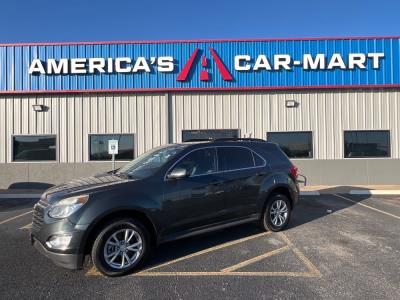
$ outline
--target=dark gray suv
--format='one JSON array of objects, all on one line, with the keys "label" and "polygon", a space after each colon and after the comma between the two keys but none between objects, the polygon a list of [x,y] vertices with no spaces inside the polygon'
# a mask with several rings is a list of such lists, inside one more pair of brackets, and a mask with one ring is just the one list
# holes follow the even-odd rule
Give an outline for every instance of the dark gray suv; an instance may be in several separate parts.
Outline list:
[{"label": "dark gray suv", "polygon": [[262,140],[248,139],[237,139],[172,144],[156,148],[144,154],[117,171],[72,181],[52,188],[46,191],[34,208],[31,241],[36,248],[59,265],[71,269],[82,268],[85,256],[90,255],[94,264],[99,271],[108,276],[119,276],[134,271],[142,263],[152,247],[161,243],[248,222],[257,221],[264,230],[280,231],[288,225],[292,211],[300,196],[297,180],[297,169],[277,145]]}]

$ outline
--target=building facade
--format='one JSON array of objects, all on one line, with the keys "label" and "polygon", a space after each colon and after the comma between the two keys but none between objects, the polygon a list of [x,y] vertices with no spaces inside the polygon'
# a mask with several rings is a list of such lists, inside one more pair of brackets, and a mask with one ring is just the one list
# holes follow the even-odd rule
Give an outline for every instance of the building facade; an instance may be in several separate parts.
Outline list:
[{"label": "building facade", "polygon": [[307,178],[308,184],[399,184],[400,161],[400,37],[376,37],[370,38],[215,41],[182,41],[0,45],[0,188],[5,188],[14,183],[27,182],[60,183],[73,178],[86,176],[112,169],[107,147],[109,139],[117,139],[119,143],[118,165],[123,164],[150,149],[163,144],[215,137],[250,137],[266,139],[279,144]]}]

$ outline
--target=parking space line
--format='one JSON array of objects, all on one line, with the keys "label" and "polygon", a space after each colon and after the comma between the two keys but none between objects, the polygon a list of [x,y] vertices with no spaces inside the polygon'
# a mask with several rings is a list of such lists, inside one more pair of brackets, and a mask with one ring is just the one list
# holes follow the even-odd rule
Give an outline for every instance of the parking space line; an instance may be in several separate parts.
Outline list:
[{"label": "parking space line", "polygon": [[224,272],[226,273],[220,272],[150,272],[148,273],[145,272],[141,273],[132,274],[135,276],[146,277],[159,276],[157,277],[165,276],[169,277],[170,276],[247,276],[256,277],[254,276],[265,277],[269,276],[272,277],[320,277],[312,272]]},{"label": "parking space line", "polygon": [[288,245],[281,248],[270,251],[258,256],[252,258],[241,262],[232,266],[226,268],[219,271],[224,273],[226,272],[230,272],[234,271],[243,267],[251,264],[268,257],[281,253],[290,249],[290,246]]},{"label": "parking space line", "polygon": [[30,223],[24,226],[19,228],[21,230],[25,230],[33,228],[32,227],[32,223]]},{"label": "parking space line", "polygon": [[[183,271],[185,272],[177,271],[168,272],[158,271],[151,271],[163,267],[185,260],[237,244],[272,233],[273,232],[263,232],[265,233],[258,234],[216,246],[188,255],[151,268],[146,269],[132,275],[135,277],[150,277],[154,276],[158,277],[181,276],[250,276],[265,277],[269,276],[274,277],[278,276],[283,277],[296,277],[319,278],[323,276],[318,270],[304,255],[300,250],[296,248],[286,235],[282,233],[276,233],[286,242],[285,246],[275,250],[270,251],[261,255],[241,262],[232,266],[226,268],[220,271]],[[277,254],[285,252],[286,251],[292,251],[296,256],[306,267],[309,271],[308,272],[278,271],[248,271],[244,272],[240,271],[235,271],[240,268]],[[86,276],[104,276],[93,266],[86,274]]]},{"label": "parking space line", "polygon": [[144,272],[150,271],[155,269],[167,266],[175,263],[195,257],[204,254],[218,250],[224,248],[237,244],[256,238],[270,234],[272,233],[268,231],[269,232],[265,232],[233,241],[229,242],[209,248],[198,252],[193,253],[188,255],[168,262],[160,265],[155,266],[138,273],[137,274]]},{"label": "parking space line", "polygon": [[345,200],[362,206],[370,209],[381,213],[395,218],[400,220],[400,216],[395,215],[384,211],[367,205],[353,200],[351,199],[338,194],[332,194],[335,196]]},{"label": "parking space line", "polygon": [[22,214],[15,216],[0,222],[0,225],[2,225],[6,223],[21,217],[24,216],[33,212],[33,210],[26,212]]},{"label": "parking space line", "polygon": [[310,260],[306,258],[302,252],[295,247],[293,247],[292,250],[297,256],[304,264],[309,269],[311,274],[312,274],[316,277],[322,277],[322,275],[316,267],[312,264]]}]

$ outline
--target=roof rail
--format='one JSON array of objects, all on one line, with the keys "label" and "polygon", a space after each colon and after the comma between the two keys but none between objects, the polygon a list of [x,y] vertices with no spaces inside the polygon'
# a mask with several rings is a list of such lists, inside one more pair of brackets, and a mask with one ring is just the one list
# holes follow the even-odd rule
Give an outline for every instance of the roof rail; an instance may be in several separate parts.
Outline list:
[{"label": "roof rail", "polygon": [[215,138],[217,139],[209,138],[205,138],[191,139],[184,141],[185,143],[188,142],[203,142],[201,141],[215,142],[234,141],[246,141],[263,142],[267,142],[266,140],[255,138],[244,138],[236,137],[232,138],[226,137],[228,138]]},{"label": "roof rail", "polygon": [[191,139],[184,141],[184,143],[189,142],[194,142],[209,141],[213,141],[211,138],[207,139],[206,138],[202,139],[203,138],[199,138],[197,139]]},{"label": "roof rail", "polygon": [[211,141],[219,141],[217,142],[224,141],[251,141],[262,142],[266,142],[266,140],[255,138],[218,138]]}]

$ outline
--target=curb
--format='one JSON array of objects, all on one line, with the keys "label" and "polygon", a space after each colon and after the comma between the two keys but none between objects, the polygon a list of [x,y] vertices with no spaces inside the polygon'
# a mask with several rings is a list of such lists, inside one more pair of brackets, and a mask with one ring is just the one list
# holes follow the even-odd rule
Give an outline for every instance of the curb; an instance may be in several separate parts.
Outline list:
[{"label": "curb", "polygon": [[318,191],[301,191],[300,194],[300,196],[319,196],[320,194],[320,192]]},{"label": "curb", "polygon": [[0,194],[0,199],[23,199],[30,198],[28,199],[40,198],[42,194]]},{"label": "curb", "polygon": [[400,195],[400,190],[351,190],[349,194],[354,195]]}]

